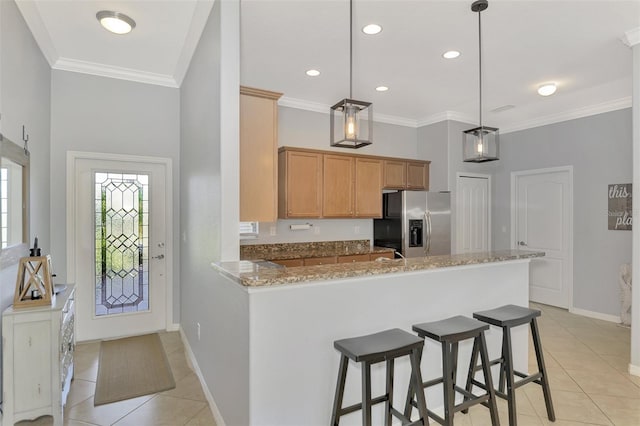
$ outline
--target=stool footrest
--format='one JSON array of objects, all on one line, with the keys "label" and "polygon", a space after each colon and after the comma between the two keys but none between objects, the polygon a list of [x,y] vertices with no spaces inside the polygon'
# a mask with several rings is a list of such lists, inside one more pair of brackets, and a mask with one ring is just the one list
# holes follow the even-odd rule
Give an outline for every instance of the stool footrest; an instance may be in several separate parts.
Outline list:
[{"label": "stool footrest", "polygon": [[423,388],[431,387],[432,386],[443,383],[445,378],[441,377],[439,378],[438,378],[423,382]]},{"label": "stool footrest", "polygon": [[[345,407],[339,410],[339,415],[342,416],[359,410],[362,409],[362,403],[358,403],[347,407]],[[372,406],[379,403],[384,402],[388,400],[388,396],[387,395],[383,395],[372,399],[371,404]]]},{"label": "stool footrest", "polygon": [[515,371],[514,370],[514,375],[516,375],[522,378],[522,380],[520,380],[514,383],[514,389],[518,388],[528,383],[533,382],[538,383],[536,384],[541,384],[540,380],[542,377],[542,373],[540,372],[531,375],[527,375],[523,373]]}]

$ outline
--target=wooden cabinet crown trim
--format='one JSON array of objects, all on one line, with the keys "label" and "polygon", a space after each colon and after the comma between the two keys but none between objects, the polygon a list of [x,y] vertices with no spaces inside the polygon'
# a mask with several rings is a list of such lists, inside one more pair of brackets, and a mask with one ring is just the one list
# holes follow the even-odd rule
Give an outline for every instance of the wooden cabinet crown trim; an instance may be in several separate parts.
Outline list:
[{"label": "wooden cabinet crown trim", "polygon": [[247,95],[264,98],[268,99],[277,100],[284,94],[282,93],[276,92],[255,88],[244,86],[240,86],[240,94]]},{"label": "wooden cabinet crown trim", "polygon": [[285,146],[277,148],[279,153],[289,151],[305,152],[312,153],[330,155],[341,156],[355,158],[370,159],[392,161],[400,161],[416,163],[423,164],[429,164],[432,162],[429,160],[422,160],[406,158],[393,157],[379,156],[363,154],[347,153],[332,151],[321,150],[306,148],[292,147]]}]

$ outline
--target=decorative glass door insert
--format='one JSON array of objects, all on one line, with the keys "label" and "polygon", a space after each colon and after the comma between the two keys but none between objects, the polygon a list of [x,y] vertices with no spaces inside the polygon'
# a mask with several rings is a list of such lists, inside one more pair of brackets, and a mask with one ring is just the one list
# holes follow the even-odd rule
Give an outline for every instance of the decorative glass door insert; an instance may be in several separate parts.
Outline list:
[{"label": "decorative glass door insert", "polygon": [[150,302],[149,297],[149,174],[135,174],[94,172],[95,223],[95,316],[149,311]]}]

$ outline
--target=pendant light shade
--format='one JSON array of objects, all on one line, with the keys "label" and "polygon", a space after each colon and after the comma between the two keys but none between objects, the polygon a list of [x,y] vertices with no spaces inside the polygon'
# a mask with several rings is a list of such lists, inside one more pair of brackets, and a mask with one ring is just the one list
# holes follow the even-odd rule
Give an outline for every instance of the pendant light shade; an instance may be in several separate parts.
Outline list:
[{"label": "pendant light shade", "polygon": [[478,13],[479,53],[479,126],[475,128],[463,131],[463,161],[468,162],[481,162],[494,161],[499,159],[499,129],[493,127],[483,126],[482,121],[482,41],[481,18],[481,12],[488,8],[488,0],[477,0],[472,3],[471,10]]},{"label": "pendant light shade", "polygon": [[372,103],[352,99],[352,90],[353,74],[352,69],[353,57],[352,53],[353,37],[353,0],[350,0],[349,4],[350,8],[349,47],[349,75],[350,79],[349,86],[349,98],[345,98],[334,105],[330,108],[330,146],[349,148],[358,148],[372,144],[373,124]]}]

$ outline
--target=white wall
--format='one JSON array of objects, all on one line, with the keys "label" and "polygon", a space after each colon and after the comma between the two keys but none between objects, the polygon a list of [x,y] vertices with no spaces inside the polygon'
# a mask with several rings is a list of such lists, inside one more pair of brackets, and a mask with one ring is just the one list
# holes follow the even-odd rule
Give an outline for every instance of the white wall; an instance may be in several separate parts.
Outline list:
[{"label": "white wall", "polygon": [[[238,109],[232,106],[238,102],[239,92],[239,61],[229,50],[239,42],[239,12],[238,1],[215,1],[181,88],[180,98],[181,114],[181,148],[180,204],[182,214],[180,227],[182,260],[180,269],[182,314],[181,325],[207,385],[217,405],[225,415],[225,423],[229,425],[249,424],[246,398],[249,393],[249,372],[236,366],[246,365],[248,358],[248,340],[242,338],[248,331],[246,308],[238,300],[237,295],[216,277],[210,263],[225,258],[226,253],[239,257],[238,238],[238,159],[233,160],[239,139],[231,136],[239,130]],[[227,357],[221,341],[231,341],[238,359]],[[223,307],[233,306],[233,318],[224,315]],[[199,339],[195,328],[198,323],[202,326]]]},{"label": "white wall", "polygon": [[[617,316],[620,312],[618,276],[620,263],[631,263],[632,232],[628,231],[611,231],[607,230],[608,184],[632,182],[632,138],[631,109],[616,111],[501,135],[501,158],[494,173],[493,245],[497,248],[510,248],[510,173],[516,171],[572,165],[574,169],[574,269],[574,293],[573,307],[598,313]],[[502,227],[506,227],[507,232],[502,232]]]},{"label": "white wall", "polygon": [[11,140],[21,146],[23,142],[22,126],[24,125],[29,138],[30,162],[30,242],[37,235],[44,253],[49,253],[51,245],[49,214],[50,197],[49,193],[50,161],[50,106],[51,70],[35,41],[14,1],[0,1],[0,27],[1,35],[0,58],[1,68],[0,72],[1,116],[2,133]]},{"label": "white wall", "polygon": [[[165,87],[58,70],[53,70],[52,75],[51,104],[51,177],[50,181],[51,201],[50,213],[51,227],[51,251],[55,269],[61,282],[66,279],[66,152],[72,151],[100,152],[171,158],[173,162],[173,192],[178,198],[179,190],[179,145],[180,139],[179,90]],[[180,263],[179,234],[174,232],[173,282],[174,322],[180,319],[179,267]],[[180,209],[176,199],[173,204],[174,230],[179,228]]]}]

